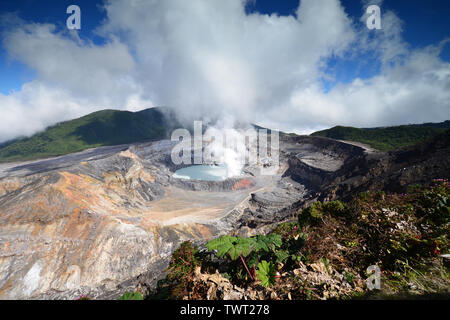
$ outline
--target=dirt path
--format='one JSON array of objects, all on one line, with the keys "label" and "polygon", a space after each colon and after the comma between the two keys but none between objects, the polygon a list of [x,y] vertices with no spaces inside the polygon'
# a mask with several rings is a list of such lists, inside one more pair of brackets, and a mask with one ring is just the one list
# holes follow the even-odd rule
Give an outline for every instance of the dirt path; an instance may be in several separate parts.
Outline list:
[{"label": "dirt path", "polygon": [[363,148],[366,152],[370,154],[370,153],[374,153],[379,152],[379,151],[373,148],[366,144],[358,142],[345,140],[336,140],[347,144],[348,144],[356,146]]}]

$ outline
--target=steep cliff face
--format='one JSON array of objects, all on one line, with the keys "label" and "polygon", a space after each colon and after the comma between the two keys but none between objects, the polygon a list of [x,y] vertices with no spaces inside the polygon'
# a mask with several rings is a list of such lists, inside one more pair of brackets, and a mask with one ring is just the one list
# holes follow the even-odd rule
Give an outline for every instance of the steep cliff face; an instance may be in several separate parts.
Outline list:
[{"label": "steep cliff face", "polygon": [[315,138],[307,136],[291,138],[297,147],[289,149],[289,167],[285,174],[313,189],[320,191],[325,186],[336,180],[342,179],[346,175],[356,168],[363,166],[367,166],[366,161],[366,157],[367,153],[361,147],[325,138]]},{"label": "steep cliff face", "polygon": [[[357,193],[372,189],[384,190],[396,192],[405,192],[408,185],[416,183],[428,183],[435,179],[450,177],[450,129],[420,144],[386,153],[367,148],[361,147],[356,145],[346,144],[333,140],[320,142],[315,139],[314,146],[320,146],[325,154],[332,148],[332,157],[342,160],[340,168],[324,165],[322,160],[314,164],[308,163],[308,157],[298,153],[290,153],[288,162],[289,167],[285,174],[295,180],[306,185],[311,189],[318,191],[318,199],[322,200],[341,199],[349,199]],[[312,138],[297,137],[293,139],[299,144]]]},{"label": "steep cliff face", "polygon": [[147,202],[162,196],[164,192],[150,171],[143,168],[140,162],[123,153],[110,159],[112,171],[101,172],[88,163],[81,163],[69,170],[55,171],[22,178],[2,179],[2,185],[4,190],[0,202],[0,298],[25,298],[45,293],[50,295],[85,287],[102,286],[109,290],[111,283],[123,281],[132,276],[136,276],[148,270],[154,256],[159,251],[158,234],[154,223],[141,217]]}]

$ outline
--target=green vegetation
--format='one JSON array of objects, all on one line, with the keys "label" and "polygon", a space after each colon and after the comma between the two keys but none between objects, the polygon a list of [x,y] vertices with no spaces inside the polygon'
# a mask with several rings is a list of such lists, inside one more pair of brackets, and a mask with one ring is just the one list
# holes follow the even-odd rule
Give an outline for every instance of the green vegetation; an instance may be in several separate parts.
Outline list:
[{"label": "green vegetation", "polygon": [[268,262],[264,260],[262,260],[258,265],[258,269],[256,272],[258,280],[260,280],[262,286],[267,287],[272,286],[275,282],[275,275],[276,273],[275,266],[272,262]]},{"label": "green vegetation", "polygon": [[67,154],[84,150],[90,148],[102,146],[116,145],[163,138],[166,137],[169,127],[161,111],[157,108],[153,108],[134,113],[126,111],[106,110],[96,112],[77,119],[60,123],[50,127],[44,131],[29,137],[5,143],[0,146],[0,162],[16,161],[36,159]]},{"label": "green vegetation", "polygon": [[418,125],[407,125],[378,128],[359,128],[339,126],[324,130],[315,132],[310,135],[314,136],[319,136],[342,140],[361,142],[381,151],[388,151],[411,145],[430,138],[443,131],[450,128],[450,120],[440,123],[429,123]]},{"label": "green vegetation", "polygon": [[241,256],[246,257],[251,251],[251,243],[249,239],[245,239],[236,237],[226,236],[222,236],[207,243],[208,250],[217,250],[217,256],[221,258],[228,254],[231,260],[235,260]]},{"label": "green vegetation", "polygon": [[141,293],[137,292],[126,292],[118,299],[121,300],[143,300],[143,297]]},{"label": "green vegetation", "polygon": [[[350,202],[333,201],[325,203],[316,202],[298,212],[298,220],[279,224],[267,235],[258,235],[250,237],[223,236],[206,243],[207,251],[200,252],[189,242],[183,243],[173,255],[168,275],[159,291],[164,287],[166,296],[177,299],[188,296],[204,300],[210,288],[198,278],[198,273],[225,277],[231,284],[251,291],[268,292],[267,297],[277,297],[283,299],[319,299],[330,297],[341,299],[354,299],[378,297],[385,298],[449,298],[450,272],[440,255],[450,251],[450,185],[447,180],[441,179],[428,186],[411,185],[406,194],[388,194],[381,191],[361,193]],[[367,266],[376,265],[382,270],[381,290],[369,292],[365,284]],[[324,282],[334,279],[331,285]]]},{"label": "green vegetation", "polygon": [[158,293],[148,299],[155,299],[159,300],[164,299],[179,299],[188,293],[192,285],[192,281],[196,267],[201,265],[201,259],[204,258],[198,250],[197,246],[193,245],[189,240],[181,244],[180,247],[173,252],[169,266],[166,271],[168,272],[166,279],[160,280],[157,285],[158,287]]},{"label": "green vegetation", "polygon": [[[333,239],[352,249],[352,254],[345,257],[347,265],[351,265],[361,271],[368,265],[379,263],[381,268],[388,270],[393,270],[408,261],[408,265],[419,266],[427,259],[449,251],[450,205],[449,193],[450,189],[447,182],[444,181],[428,188],[420,186],[410,186],[408,194],[386,194],[382,192],[370,192],[362,193],[352,202],[348,204],[343,204],[344,210],[330,210],[331,202],[321,205],[322,221],[313,228],[309,225],[309,230],[313,230],[317,234],[321,234],[325,223],[336,228]],[[330,255],[328,244],[321,237],[317,237],[314,248],[306,246],[306,254],[317,255],[311,259]],[[306,208],[299,215],[299,221],[303,224],[310,210]],[[343,263],[336,259],[333,263]],[[314,204],[316,208],[321,207]]]},{"label": "green vegetation", "polygon": [[[275,268],[272,262],[268,262],[262,259],[278,262],[287,258],[281,249],[282,239],[280,235],[275,234],[271,234],[266,236],[262,235],[258,235],[254,237],[248,238],[225,236],[217,238],[207,243],[206,246],[210,251],[217,250],[217,256],[220,258],[227,256],[233,261],[240,259],[246,271],[248,276],[242,276],[242,272],[232,272],[236,277],[237,280],[248,280],[248,278],[252,280],[256,279],[261,280],[264,286],[269,286],[273,283],[275,272]],[[245,260],[247,256],[251,271]]]}]

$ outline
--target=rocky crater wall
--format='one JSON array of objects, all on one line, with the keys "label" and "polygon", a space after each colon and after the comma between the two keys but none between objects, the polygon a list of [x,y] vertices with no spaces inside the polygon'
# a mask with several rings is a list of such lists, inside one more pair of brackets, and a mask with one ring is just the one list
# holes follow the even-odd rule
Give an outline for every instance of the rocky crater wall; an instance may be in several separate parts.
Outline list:
[{"label": "rocky crater wall", "polygon": [[173,179],[172,175],[176,168],[170,165],[170,153],[173,143],[167,140],[112,148],[100,148],[72,155],[27,163],[0,165],[0,299],[74,299],[83,294],[102,299],[116,298],[125,291],[140,288],[144,291],[155,286],[157,280],[163,277],[171,254],[182,241],[190,240],[200,244],[221,234],[234,233],[248,235],[290,218],[303,206],[318,199],[328,200],[347,197],[363,189],[393,187],[423,179],[448,178],[450,157],[448,139],[436,147],[425,146],[421,149],[388,154],[367,152],[363,148],[330,139],[317,137],[281,136],[280,147],[280,171],[272,176],[252,176],[218,182],[192,181]]},{"label": "rocky crater wall", "polygon": [[326,138],[322,138],[305,136],[291,138],[285,142],[286,146],[285,149],[288,166],[284,176],[290,176],[293,180],[305,185],[312,190],[321,191],[325,185],[345,179],[346,176],[351,176],[355,169],[361,168],[366,166],[366,153],[363,148],[334,140]]}]

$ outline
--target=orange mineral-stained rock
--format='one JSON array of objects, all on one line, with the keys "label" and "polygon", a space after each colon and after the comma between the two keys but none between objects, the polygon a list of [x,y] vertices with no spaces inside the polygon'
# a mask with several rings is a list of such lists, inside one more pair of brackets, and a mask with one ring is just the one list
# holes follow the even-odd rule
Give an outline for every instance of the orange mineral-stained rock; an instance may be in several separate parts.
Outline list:
[{"label": "orange mineral-stained rock", "polygon": [[[258,175],[258,168],[251,168],[245,176],[219,181],[183,181],[172,178],[176,167],[171,160],[171,151],[176,142],[164,140],[131,145],[103,147],[54,158],[18,163],[0,164],[0,299],[75,299],[84,295],[94,299],[116,299],[127,291],[134,291],[138,287],[155,287],[158,280],[164,277],[172,252],[184,241],[189,240],[198,243],[247,227],[253,230],[260,220],[261,226],[274,219],[280,221],[289,216],[292,205],[300,202],[304,195],[304,187],[288,178],[281,182],[281,174],[271,177]],[[280,167],[289,168],[285,161]]]},{"label": "orange mineral-stained rock", "polygon": [[232,190],[236,190],[245,189],[252,187],[254,184],[254,182],[253,181],[249,179],[243,178],[235,183],[232,189]]},{"label": "orange mineral-stained rock", "polygon": [[219,192],[206,193],[184,190],[171,186],[168,182],[170,171],[156,162],[145,162],[132,151],[124,151],[104,158],[73,161],[73,165],[61,162],[56,169],[46,169],[48,162],[44,161],[25,165],[26,174],[0,178],[0,299],[74,299],[85,294],[93,298],[118,297],[125,289],[133,290],[138,282],[155,283],[158,278],[162,277],[172,252],[182,241],[211,239],[221,230],[213,224],[247,197],[248,193],[236,194],[228,200]]}]

